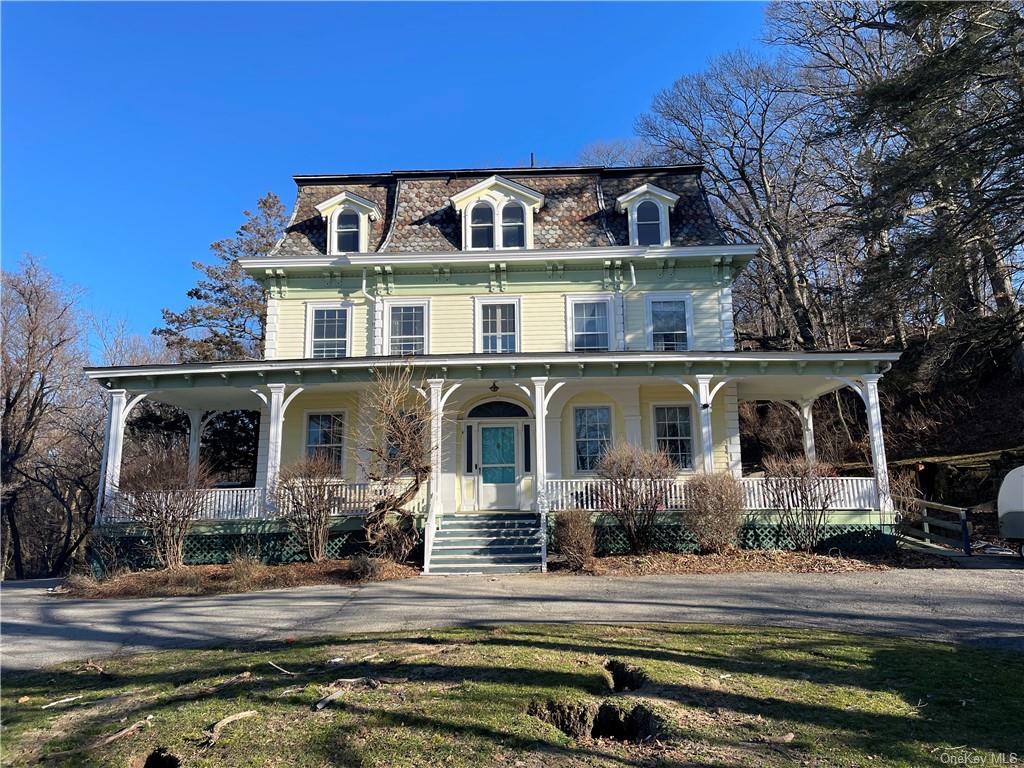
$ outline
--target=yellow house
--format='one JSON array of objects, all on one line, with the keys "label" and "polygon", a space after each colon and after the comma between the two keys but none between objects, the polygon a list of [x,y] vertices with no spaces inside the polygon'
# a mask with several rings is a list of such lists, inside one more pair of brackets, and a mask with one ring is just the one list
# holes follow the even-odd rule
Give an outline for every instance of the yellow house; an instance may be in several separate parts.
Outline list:
[{"label": "yellow house", "polygon": [[[814,455],[812,406],[816,398],[842,387],[854,388],[868,410],[874,477],[835,479],[835,525],[884,526],[892,524],[877,384],[897,355],[882,353],[739,352],[734,347],[732,281],[759,252],[755,245],[728,242],[714,220],[701,186],[699,165],[632,168],[589,167],[414,171],[351,175],[297,176],[298,197],[285,234],[269,256],[243,260],[240,265],[267,288],[266,343],[264,360],[90,370],[90,375],[110,391],[110,416],[104,460],[101,508],[108,515],[117,492],[123,426],[129,410],[144,397],[174,405],[190,413],[195,458],[205,413],[227,409],[262,409],[256,488],[218,490],[211,495],[209,520],[267,517],[266,493],[284,464],[309,451],[330,452],[353,500],[367,494],[352,436],[373,367],[412,365],[432,406],[433,475],[423,499],[427,573],[544,568],[548,512],[595,504],[595,467],[605,447],[620,440],[665,451],[678,466],[678,489],[692,472],[728,471],[741,478],[738,401],[773,400],[789,403],[803,424],[805,452]],[[742,478],[752,514],[771,513],[760,478]],[[682,490],[671,495],[675,507],[685,504]]]}]

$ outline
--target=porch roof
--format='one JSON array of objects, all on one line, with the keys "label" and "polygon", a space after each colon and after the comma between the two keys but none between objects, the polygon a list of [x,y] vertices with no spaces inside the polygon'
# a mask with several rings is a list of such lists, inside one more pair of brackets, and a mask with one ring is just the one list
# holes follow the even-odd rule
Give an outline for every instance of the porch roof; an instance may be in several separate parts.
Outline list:
[{"label": "porch roof", "polygon": [[372,357],[329,359],[294,359],[86,368],[87,375],[105,388],[151,393],[157,399],[184,407],[204,407],[209,409],[258,408],[261,403],[251,390],[273,382],[306,387],[317,385],[357,385],[372,381],[374,369],[411,365],[424,379],[504,381],[546,376],[556,380],[649,378],[675,379],[704,375],[737,381],[740,398],[770,400],[812,398],[845,386],[849,378],[887,372],[900,353],[876,352],[678,352],[630,351],[580,354],[571,352],[502,354],[427,355],[411,357]]}]

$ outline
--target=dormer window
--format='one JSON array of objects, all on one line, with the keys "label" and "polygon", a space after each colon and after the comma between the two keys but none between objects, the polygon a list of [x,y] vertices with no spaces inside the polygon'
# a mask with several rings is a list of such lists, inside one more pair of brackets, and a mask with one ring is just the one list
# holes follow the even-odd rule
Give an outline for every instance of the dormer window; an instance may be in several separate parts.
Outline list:
[{"label": "dormer window", "polygon": [[651,184],[645,184],[621,196],[616,201],[616,210],[627,213],[629,224],[630,245],[643,247],[671,245],[670,212],[679,199],[679,195]]},{"label": "dormer window", "polygon": [[360,251],[360,218],[358,213],[351,209],[342,209],[335,218],[336,224],[335,232],[336,236],[335,250],[339,253]]},{"label": "dormer window", "polygon": [[381,218],[380,208],[372,201],[348,191],[344,191],[315,206],[327,226],[327,255],[343,255],[349,253],[365,252],[369,250],[369,235],[371,223]]},{"label": "dormer window", "polygon": [[451,197],[451,204],[461,216],[463,227],[463,246],[465,250],[507,249],[533,248],[533,216],[545,204],[543,195],[521,184],[499,176],[493,176]]},{"label": "dormer window", "polygon": [[652,201],[646,199],[636,207],[636,218],[637,246],[663,245],[661,226],[661,211],[658,205]]},{"label": "dormer window", "polygon": [[526,243],[526,215],[524,206],[517,202],[508,202],[502,209],[502,248],[524,248]]},{"label": "dormer window", "polygon": [[489,249],[495,247],[494,228],[494,209],[490,203],[482,201],[477,203],[472,207],[470,215],[470,248]]}]

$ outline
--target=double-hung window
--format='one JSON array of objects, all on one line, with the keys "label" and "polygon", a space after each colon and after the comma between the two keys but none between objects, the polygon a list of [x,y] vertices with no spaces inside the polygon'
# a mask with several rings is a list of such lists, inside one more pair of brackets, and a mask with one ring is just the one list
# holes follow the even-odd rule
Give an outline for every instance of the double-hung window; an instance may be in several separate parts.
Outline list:
[{"label": "double-hung window", "polygon": [[519,300],[478,300],[477,305],[478,352],[493,354],[514,353],[518,351],[519,310]]},{"label": "double-hung window", "polygon": [[605,352],[611,350],[611,301],[606,298],[592,299],[582,298],[570,298],[568,316],[571,351],[582,352]]},{"label": "double-hung window", "polygon": [[428,306],[426,301],[395,303],[388,305],[388,332],[387,355],[409,355],[426,354],[428,350],[427,338]]},{"label": "double-hung window", "polygon": [[309,304],[307,308],[307,356],[314,358],[339,358],[349,356],[349,350],[351,325],[350,307],[338,304],[324,305]]},{"label": "double-hung window", "polygon": [[307,414],[305,449],[308,456],[321,456],[329,459],[339,470],[343,467],[344,453],[344,414],[336,413]]},{"label": "double-hung window", "polygon": [[601,458],[611,443],[611,410],[609,406],[587,406],[574,408],[575,467],[577,472],[592,472],[597,468]]},{"label": "double-hung window", "polygon": [[688,331],[689,315],[689,298],[681,295],[647,295],[647,317],[649,345],[653,351],[686,351],[689,347]]},{"label": "double-hung window", "polygon": [[677,405],[657,405],[653,409],[655,448],[667,455],[679,469],[693,469],[693,445],[691,411],[689,406]]}]

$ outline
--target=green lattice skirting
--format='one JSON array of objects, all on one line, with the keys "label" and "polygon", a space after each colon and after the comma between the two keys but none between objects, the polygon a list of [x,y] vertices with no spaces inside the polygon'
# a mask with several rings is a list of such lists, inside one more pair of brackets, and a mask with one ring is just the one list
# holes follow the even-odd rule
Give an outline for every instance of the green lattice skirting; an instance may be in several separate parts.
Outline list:
[{"label": "green lattice skirting", "polygon": [[[819,547],[822,552],[837,550],[845,554],[872,554],[891,550],[896,547],[895,526],[878,524],[834,524],[827,526],[825,535]],[[747,549],[775,549],[790,550],[795,549],[793,543],[780,526],[763,523],[747,523],[739,532],[740,547]],[[666,521],[656,525],[654,535],[657,550],[668,552],[691,553],[697,550],[695,537],[681,522]],[[620,526],[614,521],[600,520],[595,523],[597,555],[627,554],[630,548]],[[554,534],[554,514],[548,517],[548,543],[549,551],[555,552]]]},{"label": "green lattice skirting", "polygon": [[[191,565],[228,563],[235,557],[244,555],[256,557],[268,565],[308,561],[306,550],[300,538],[286,527],[282,521],[241,522],[197,525],[186,537],[184,556],[185,563]],[[110,525],[104,527],[90,548],[89,555],[91,567],[97,578],[102,577],[115,563],[120,567],[134,570],[155,567],[145,533],[131,525]],[[341,519],[331,527],[326,555],[332,559],[345,559],[365,550],[365,540],[361,526],[361,517]],[[422,552],[413,554],[413,559],[422,558]]]}]

